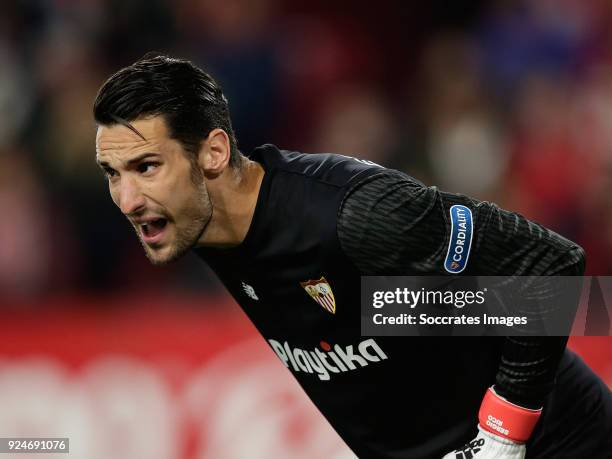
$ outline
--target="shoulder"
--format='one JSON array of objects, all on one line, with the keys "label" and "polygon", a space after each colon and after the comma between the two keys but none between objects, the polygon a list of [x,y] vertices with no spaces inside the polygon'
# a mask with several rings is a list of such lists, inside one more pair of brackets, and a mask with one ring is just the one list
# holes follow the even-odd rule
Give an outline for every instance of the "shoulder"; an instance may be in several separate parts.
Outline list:
[{"label": "shoulder", "polygon": [[402,172],[396,170],[383,168],[376,173],[354,181],[348,189],[341,204],[339,215],[340,219],[352,216],[356,213],[370,212],[376,210],[376,214],[388,214],[390,210],[404,204],[410,203],[411,208],[430,208],[438,193],[437,187],[428,187],[416,179]]},{"label": "shoulder", "polygon": [[260,163],[266,171],[275,174],[288,174],[325,183],[332,186],[341,187],[347,186],[373,175],[388,170],[373,162],[344,155],[329,153],[305,153],[294,151],[282,150],[271,144],[265,144],[255,149],[249,158]]}]

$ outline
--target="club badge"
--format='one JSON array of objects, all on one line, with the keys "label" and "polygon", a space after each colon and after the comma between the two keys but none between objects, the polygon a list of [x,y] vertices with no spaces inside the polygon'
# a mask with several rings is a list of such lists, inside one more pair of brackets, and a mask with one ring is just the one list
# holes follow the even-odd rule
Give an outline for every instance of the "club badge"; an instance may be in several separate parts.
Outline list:
[{"label": "club badge", "polygon": [[310,296],[315,301],[326,310],[332,314],[335,314],[336,306],[335,299],[331,287],[325,278],[323,277],[317,280],[311,280],[299,283]]}]

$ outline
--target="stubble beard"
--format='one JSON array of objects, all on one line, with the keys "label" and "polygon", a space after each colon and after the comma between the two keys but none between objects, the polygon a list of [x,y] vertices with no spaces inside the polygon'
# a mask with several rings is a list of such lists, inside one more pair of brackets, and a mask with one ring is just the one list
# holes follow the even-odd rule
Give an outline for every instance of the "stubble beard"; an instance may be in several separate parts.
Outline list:
[{"label": "stubble beard", "polygon": [[187,205],[184,214],[184,221],[188,222],[186,226],[182,227],[173,222],[176,233],[168,253],[161,258],[156,251],[140,240],[141,244],[149,261],[156,266],[162,266],[174,262],[183,256],[194,247],[206,229],[212,217],[212,205],[203,176],[192,170],[192,175],[191,180],[194,187],[194,193],[192,202]]}]

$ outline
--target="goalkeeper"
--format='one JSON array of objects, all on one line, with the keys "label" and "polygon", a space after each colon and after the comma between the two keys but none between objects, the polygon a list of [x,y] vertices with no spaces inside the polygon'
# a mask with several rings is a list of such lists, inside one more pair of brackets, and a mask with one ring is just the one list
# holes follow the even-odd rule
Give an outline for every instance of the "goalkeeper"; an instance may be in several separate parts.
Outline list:
[{"label": "goalkeeper", "polygon": [[[342,155],[287,152],[266,144],[246,157],[238,150],[225,97],[214,79],[190,62],[161,56],[147,56],[110,77],[102,86],[94,103],[97,161],[107,176],[112,199],[133,225],[149,259],[156,264],[165,264],[193,250],[206,261],[327,420],[359,457],[379,459],[422,458],[608,458],[612,456],[612,398],[608,387],[575,355],[565,348],[567,338],[425,337],[363,337],[360,333],[360,278],[365,275],[529,275],[534,276],[583,275],[585,262],[582,248],[536,223],[490,204],[427,187],[402,173]],[[460,251],[451,236],[452,219],[460,219],[472,229]]]}]

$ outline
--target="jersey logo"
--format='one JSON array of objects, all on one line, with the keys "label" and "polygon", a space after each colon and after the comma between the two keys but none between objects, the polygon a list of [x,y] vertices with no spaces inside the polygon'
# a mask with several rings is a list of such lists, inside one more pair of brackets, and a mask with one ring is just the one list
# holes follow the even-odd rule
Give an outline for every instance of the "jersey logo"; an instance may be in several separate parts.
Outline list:
[{"label": "jersey logo", "polygon": [[338,344],[332,345],[324,341],[318,343],[322,350],[316,347],[312,350],[291,347],[286,340],[282,343],[273,339],[267,339],[271,346],[284,365],[296,372],[302,372],[316,375],[321,381],[329,381],[336,374],[343,373],[365,367],[372,363],[385,360],[389,358],[372,337],[355,345],[342,346]]},{"label": "jersey logo", "polygon": [[300,282],[300,284],[310,296],[313,299],[326,310],[332,314],[335,314],[336,306],[335,299],[331,287],[325,278],[321,277],[319,280],[309,280],[305,282]]},{"label": "jersey logo", "polygon": [[447,253],[444,265],[446,271],[453,274],[457,274],[461,272],[466,268],[471,246],[473,229],[472,212],[468,207],[461,205],[454,205],[450,208],[451,226],[451,236]]},{"label": "jersey logo", "polygon": [[259,299],[254,289],[251,285],[247,284],[244,282],[242,282],[241,285],[244,291],[251,299],[255,300],[259,300]]}]

